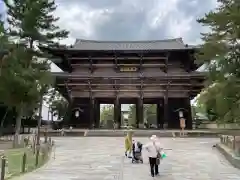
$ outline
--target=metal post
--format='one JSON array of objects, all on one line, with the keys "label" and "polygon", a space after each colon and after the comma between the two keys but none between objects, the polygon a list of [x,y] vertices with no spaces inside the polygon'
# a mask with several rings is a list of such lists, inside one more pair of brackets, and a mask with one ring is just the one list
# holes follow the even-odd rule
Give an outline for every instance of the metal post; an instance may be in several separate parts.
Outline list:
[{"label": "metal post", "polygon": [[26,152],[24,152],[22,162],[22,173],[24,173],[26,169],[25,166],[26,168],[26,158],[27,160]]},{"label": "metal post", "polygon": [[5,178],[5,173],[6,161],[6,157],[3,155],[1,158],[1,180],[4,180]]}]

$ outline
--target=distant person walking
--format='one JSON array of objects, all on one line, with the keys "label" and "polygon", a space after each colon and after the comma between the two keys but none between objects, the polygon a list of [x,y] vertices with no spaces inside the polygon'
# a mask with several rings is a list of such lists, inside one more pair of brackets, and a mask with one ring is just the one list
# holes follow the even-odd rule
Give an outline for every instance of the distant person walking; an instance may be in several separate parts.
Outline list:
[{"label": "distant person walking", "polygon": [[146,149],[148,153],[150,168],[150,172],[152,177],[159,175],[159,167],[161,154],[160,153],[161,149],[160,144],[156,135],[152,135],[150,138],[150,142],[145,145],[144,144],[144,149]]},{"label": "distant person walking", "polygon": [[180,128],[180,134],[179,132],[180,137],[186,136],[185,135],[185,131],[184,133],[186,125],[186,120],[183,115],[183,111],[182,110],[178,112],[179,114],[179,120],[180,126],[181,130]]},{"label": "distant person walking", "polygon": [[180,137],[184,137],[185,136],[185,132],[186,122],[185,118],[181,117],[180,120],[180,129],[181,127],[180,133]]}]

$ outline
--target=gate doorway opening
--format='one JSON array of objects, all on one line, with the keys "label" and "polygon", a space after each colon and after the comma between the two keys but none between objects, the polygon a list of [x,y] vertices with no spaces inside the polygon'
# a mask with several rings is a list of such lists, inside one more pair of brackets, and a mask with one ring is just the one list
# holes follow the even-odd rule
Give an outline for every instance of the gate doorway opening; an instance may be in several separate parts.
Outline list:
[{"label": "gate doorway opening", "polygon": [[159,127],[157,117],[157,104],[144,104],[143,107],[143,112],[144,124],[144,128],[153,129],[153,128],[157,128]]},{"label": "gate doorway opening", "polygon": [[114,104],[100,104],[100,128],[108,129],[112,129],[114,126]]},{"label": "gate doorway opening", "polygon": [[121,124],[122,128],[133,127],[133,128],[136,127],[136,105],[134,104],[121,104]]}]

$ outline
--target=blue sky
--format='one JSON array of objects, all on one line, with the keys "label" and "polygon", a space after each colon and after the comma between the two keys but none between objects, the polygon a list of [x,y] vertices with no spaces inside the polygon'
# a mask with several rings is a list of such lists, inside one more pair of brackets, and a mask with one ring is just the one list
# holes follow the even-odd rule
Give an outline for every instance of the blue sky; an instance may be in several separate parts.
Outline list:
[{"label": "blue sky", "polygon": [[[69,44],[73,44],[76,38],[100,40],[152,40],[182,37],[185,43],[190,44],[197,44],[201,43],[200,33],[208,30],[196,22],[196,19],[201,17],[206,13],[217,7],[217,0],[56,0],[58,7],[55,13],[56,16],[60,17],[58,24],[61,28],[71,31],[68,39],[64,40],[63,43]],[[59,68],[52,64],[52,71],[59,71]],[[0,13],[4,9],[0,0]]]}]

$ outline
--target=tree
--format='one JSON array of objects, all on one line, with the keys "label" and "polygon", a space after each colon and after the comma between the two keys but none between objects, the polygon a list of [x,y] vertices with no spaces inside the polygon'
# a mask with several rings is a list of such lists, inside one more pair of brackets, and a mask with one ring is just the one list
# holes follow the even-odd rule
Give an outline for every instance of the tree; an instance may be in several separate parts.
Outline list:
[{"label": "tree", "polygon": [[[55,40],[68,37],[68,32],[64,30],[60,30],[59,26],[53,25],[59,20],[52,15],[56,8],[55,2],[47,0],[36,1],[32,0],[14,0],[12,1],[4,0],[7,10],[9,29],[8,34],[14,41],[10,42],[14,45],[8,55],[5,67],[5,74],[2,78],[2,95],[2,99],[9,107],[13,107],[16,109],[18,116],[16,122],[16,138],[20,131],[21,119],[28,108],[32,108],[38,106],[41,112],[43,97],[47,92],[52,81],[50,72],[49,71],[50,66],[46,59],[38,59],[41,57],[46,57],[46,54],[39,50],[38,45],[50,45],[52,46],[58,44]],[[39,122],[41,118],[39,115]],[[13,43],[17,41],[17,44]],[[15,94],[11,96],[13,92]]]},{"label": "tree", "polygon": [[[157,112],[156,109],[156,104],[144,104],[143,109],[143,113],[142,111],[144,118],[144,120],[151,122],[155,120],[153,119],[156,119]],[[129,124],[136,124],[136,105],[130,105],[129,108],[129,119],[128,117]]]},{"label": "tree", "polygon": [[100,125],[104,127],[110,128],[113,127],[114,119],[114,106],[110,105],[104,105],[102,109],[101,108],[100,117]]},{"label": "tree", "polygon": [[147,122],[150,122],[148,123],[152,122],[152,124],[154,124],[153,122],[156,122],[157,114],[157,109],[156,104],[145,104],[144,106],[144,110]]},{"label": "tree", "polygon": [[35,68],[32,66],[28,68],[25,67],[25,58],[28,54],[25,51],[25,46],[20,45],[16,45],[13,49],[4,59],[2,67],[2,73],[0,79],[0,98],[3,103],[8,107],[16,110],[17,114],[16,125],[16,137],[15,142],[18,143],[18,137],[17,137],[20,132],[21,124],[21,120],[23,116],[28,116],[28,112],[36,107],[39,102],[40,98],[40,93],[39,86],[45,86],[48,82],[48,78],[49,76],[47,71],[43,71],[39,68]]},{"label": "tree", "polygon": [[136,123],[136,105],[132,104],[134,105],[130,105],[129,108],[129,109],[128,124],[131,125],[135,125]]},{"label": "tree", "polygon": [[114,120],[114,106],[110,105],[107,105],[103,106],[103,107],[100,114],[100,119],[101,121]]},{"label": "tree", "polygon": [[53,116],[57,116],[59,120],[63,120],[67,113],[68,107],[68,102],[63,97],[59,97],[59,96],[53,100],[50,105],[51,106],[49,106],[53,115]]},{"label": "tree", "polygon": [[210,32],[202,34],[202,38],[204,43],[201,47],[198,57],[200,61],[208,65],[209,72],[208,75],[208,83],[211,87],[210,89],[208,88],[203,96],[204,102],[208,108],[216,115],[219,122],[235,122],[240,123],[240,114],[239,110],[240,102],[240,88],[239,84],[240,72],[240,47],[239,43],[240,37],[240,4],[238,0],[218,0],[219,6],[215,11],[211,11],[202,18],[197,21],[205,26],[210,27]]}]

